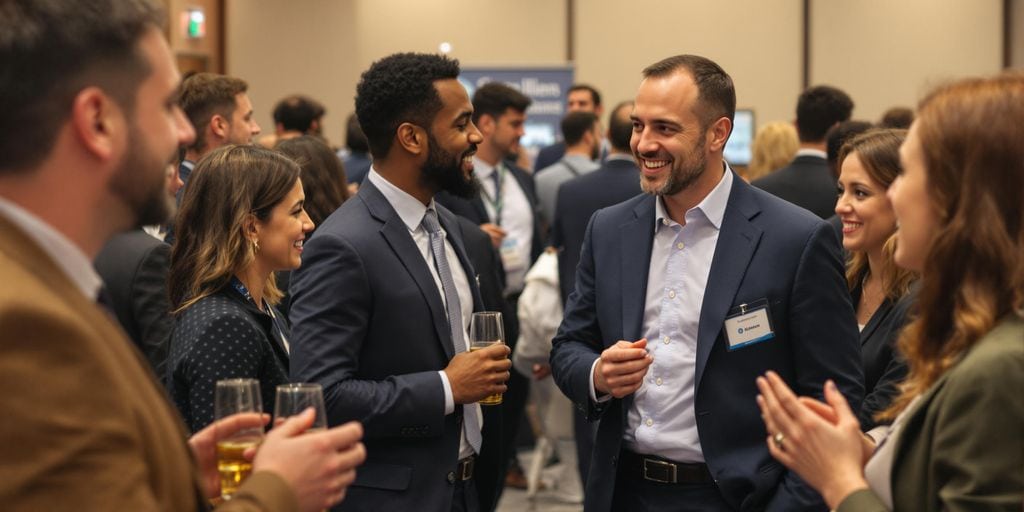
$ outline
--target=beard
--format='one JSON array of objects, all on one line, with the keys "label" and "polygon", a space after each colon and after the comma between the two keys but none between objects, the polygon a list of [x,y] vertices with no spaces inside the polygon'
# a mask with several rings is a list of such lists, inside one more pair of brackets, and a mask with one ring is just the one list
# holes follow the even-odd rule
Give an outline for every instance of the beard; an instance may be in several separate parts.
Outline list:
[{"label": "beard", "polygon": [[703,173],[707,164],[707,159],[704,150],[705,143],[702,136],[699,142],[685,159],[674,159],[675,166],[671,168],[665,181],[659,188],[645,179],[641,178],[641,187],[644,193],[659,196],[671,196],[687,188],[695,182]]},{"label": "beard", "polygon": [[114,175],[109,186],[111,191],[127,205],[134,217],[131,224],[136,228],[141,226],[163,224],[170,218],[174,208],[173,198],[167,193],[167,177],[166,170],[167,162],[172,158],[154,156],[136,126],[131,126],[129,134],[128,151]]},{"label": "beard", "polygon": [[471,177],[466,177],[462,170],[462,162],[463,158],[472,154],[476,151],[476,146],[472,145],[462,155],[456,155],[443,149],[431,133],[428,133],[429,154],[422,168],[422,180],[431,188],[436,191],[446,191],[460,198],[470,199],[478,192],[478,182]]}]

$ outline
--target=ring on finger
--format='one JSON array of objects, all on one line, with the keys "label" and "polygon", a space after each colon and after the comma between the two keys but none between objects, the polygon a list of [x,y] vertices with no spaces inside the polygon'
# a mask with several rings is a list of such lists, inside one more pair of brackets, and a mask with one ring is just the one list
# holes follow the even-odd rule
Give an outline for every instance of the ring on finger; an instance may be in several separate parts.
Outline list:
[{"label": "ring on finger", "polygon": [[773,441],[779,450],[784,450],[784,443],[785,437],[782,432],[776,432],[772,437]]}]

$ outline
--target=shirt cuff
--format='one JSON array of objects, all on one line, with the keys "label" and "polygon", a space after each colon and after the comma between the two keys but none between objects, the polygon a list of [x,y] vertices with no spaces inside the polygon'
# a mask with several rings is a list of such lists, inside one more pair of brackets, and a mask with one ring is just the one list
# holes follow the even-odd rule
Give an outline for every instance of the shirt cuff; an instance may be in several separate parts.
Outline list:
[{"label": "shirt cuff", "polygon": [[589,375],[590,391],[590,398],[592,402],[597,403],[603,403],[608,401],[611,399],[611,395],[605,394],[599,398],[597,396],[597,391],[594,385],[594,374],[597,364],[600,360],[600,358],[597,358],[592,365]]},{"label": "shirt cuff", "polygon": [[445,408],[444,413],[446,416],[453,413],[455,409],[454,399],[449,380],[445,372],[443,370],[438,372],[442,381],[445,397]]}]

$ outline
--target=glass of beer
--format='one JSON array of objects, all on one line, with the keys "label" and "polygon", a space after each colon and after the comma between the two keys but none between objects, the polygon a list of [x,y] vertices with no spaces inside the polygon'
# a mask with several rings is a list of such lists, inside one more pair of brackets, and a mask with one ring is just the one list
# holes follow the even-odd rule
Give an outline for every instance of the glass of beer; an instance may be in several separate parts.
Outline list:
[{"label": "glass of beer", "polygon": [[322,387],[319,383],[291,383],[277,386],[276,390],[274,418],[275,425],[281,423],[290,417],[300,414],[310,407],[314,408],[316,415],[314,422],[307,432],[321,431],[327,429],[327,422]]},{"label": "glass of beer", "polygon": [[[217,441],[217,460],[221,483],[221,497],[226,500],[231,498],[245,479],[252,473],[252,463],[243,456],[247,449],[257,446],[262,440],[264,432],[262,426],[240,431],[230,438]],[[255,379],[229,379],[217,381],[215,391],[215,419],[219,419],[240,413],[255,413],[259,414],[263,412],[259,381]]]},{"label": "glass of beer", "polygon": [[[496,344],[504,343],[504,338],[502,316],[500,312],[484,311],[486,312],[474,312],[471,319],[470,332],[470,351],[479,350],[490,346]],[[486,397],[478,402],[482,405],[498,405],[502,403],[502,394],[498,393]]]}]

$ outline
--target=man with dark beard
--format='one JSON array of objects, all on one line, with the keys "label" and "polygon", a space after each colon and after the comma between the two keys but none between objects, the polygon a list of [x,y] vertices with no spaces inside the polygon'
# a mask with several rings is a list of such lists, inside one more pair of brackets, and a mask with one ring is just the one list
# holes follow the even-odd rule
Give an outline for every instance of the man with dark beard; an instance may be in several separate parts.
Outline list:
[{"label": "man with dark beard", "polygon": [[722,152],[731,131],[736,101],[732,80],[716,63],[702,57],[682,54],[646,67],[635,99],[630,146],[640,168],[642,195],[594,213],[587,228],[572,291],[551,354],[552,372],[559,387],[593,419],[601,419],[586,487],[585,510],[780,511],[824,510],[820,496],[772,459],[765,443],[765,428],[755,403],[755,378],[769,369],[779,372],[802,395],[820,396],[825,381],[830,378],[854,405],[864,393],[857,331],[833,229],[812,214],[742,182],[724,162]]},{"label": "man with dark beard", "polygon": [[358,193],[330,216],[305,245],[302,266],[292,277],[291,379],[318,383],[323,385],[330,425],[357,419],[366,425],[368,458],[339,510],[489,510],[494,504],[477,501],[477,486],[493,486],[498,477],[496,464],[478,464],[482,450],[496,449],[496,442],[481,434],[482,424],[495,424],[476,402],[491,394],[504,392],[509,375],[508,348],[500,344],[474,352],[467,351],[467,329],[473,312],[483,309],[475,273],[467,257],[455,217],[433,199],[442,190],[461,196],[474,194],[472,157],[482,137],[472,121],[473,107],[464,88],[458,83],[459,63],[442,56],[406,53],[392,55],[374,63],[361,77],[355,103],[359,123],[367,136],[374,163]]}]

